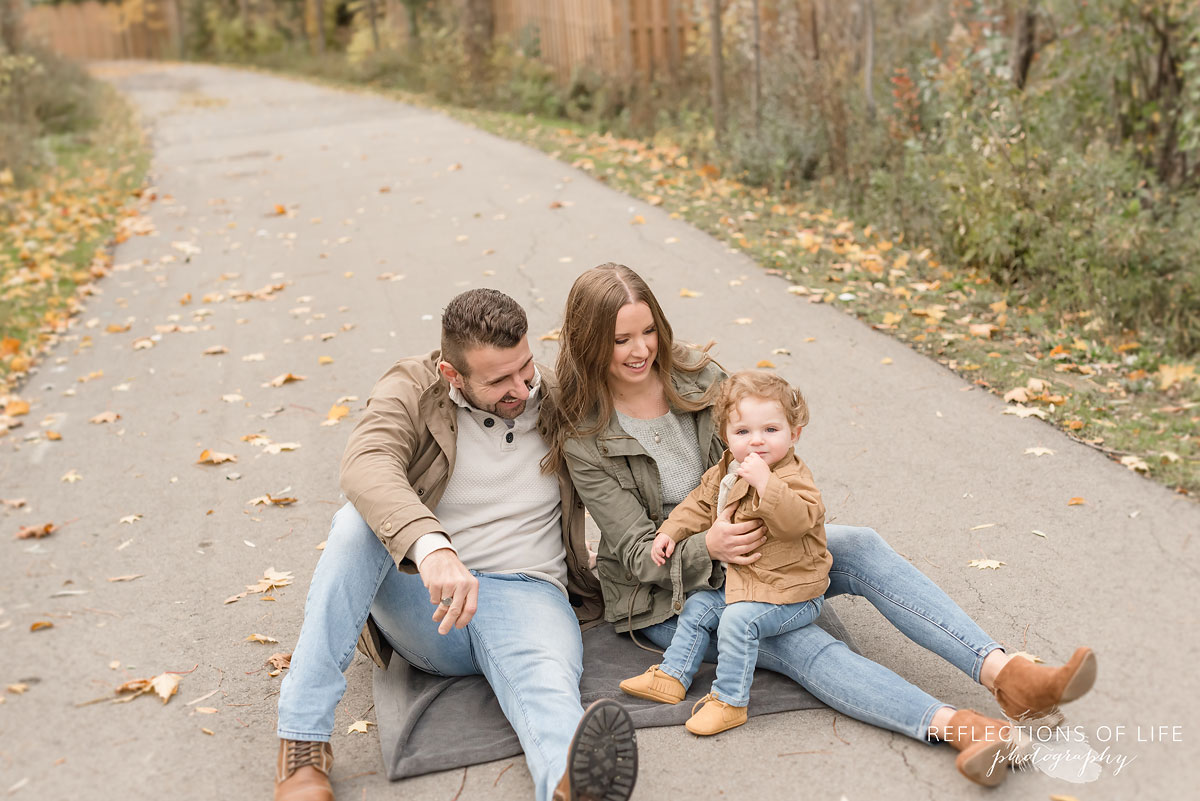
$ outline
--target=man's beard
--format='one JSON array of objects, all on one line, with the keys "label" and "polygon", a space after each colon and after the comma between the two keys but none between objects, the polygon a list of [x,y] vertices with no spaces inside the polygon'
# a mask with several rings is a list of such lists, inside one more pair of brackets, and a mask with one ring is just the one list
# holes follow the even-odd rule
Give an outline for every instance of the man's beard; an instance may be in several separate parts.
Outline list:
[{"label": "man's beard", "polygon": [[515,405],[500,405],[505,401],[516,399],[507,395],[494,405],[488,406],[481,403],[473,396],[464,383],[461,392],[470,405],[483,412],[495,415],[503,419],[516,419],[526,410],[527,400]]}]

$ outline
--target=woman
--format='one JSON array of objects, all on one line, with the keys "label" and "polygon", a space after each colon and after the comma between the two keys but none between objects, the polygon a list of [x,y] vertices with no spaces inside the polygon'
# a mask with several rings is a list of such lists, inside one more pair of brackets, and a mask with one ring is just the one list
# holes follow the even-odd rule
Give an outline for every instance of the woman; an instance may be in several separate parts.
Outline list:
[{"label": "woman", "polygon": [[[720,460],[724,448],[710,414],[716,389],[725,374],[707,355],[674,343],[671,328],[652,292],[636,273],[623,265],[605,264],[581,274],[567,297],[556,368],[561,398],[549,462],[566,462],[578,491],[601,531],[597,563],[609,622],[665,649],[687,593],[722,586],[725,564],[750,564],[764,540],[753,521],[736,524],[720,520],[706,533],[684,540],[664,566],[657,566],[649,555],[656,532],[671,510],[698,482],[703,471]],[[907,637],[939,655],[993,692],[1008,719],[1042,724],[1062,722],[1057,704],[1081,697],[1094,683],[1096,664],[1091,649],[1079,648],[1067,665],[1052,668],[1009,656],[941,590],[868,528],[827,525],[828,548],[834,560],[826,597],[847,593],[864,596]],[[830,707],[863,721],[924,741],[941,740],[960,750],[955,764],[968,779],[991,786],[1003,781],[1007,772],[992,767],[1010,753],[1008,723],[944,704],[882,666],[856,654],[818,626],[811,626],[763,640],[757,665],[788,675]],[[714,647],[705,660],[715,661]]]}]

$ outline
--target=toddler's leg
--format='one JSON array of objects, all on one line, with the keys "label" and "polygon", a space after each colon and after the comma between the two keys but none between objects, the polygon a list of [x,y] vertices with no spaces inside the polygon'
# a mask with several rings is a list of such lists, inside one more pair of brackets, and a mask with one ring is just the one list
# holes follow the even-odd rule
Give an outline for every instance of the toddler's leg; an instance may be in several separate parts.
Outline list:
[{"label": "toddler's leg", "polygon": [[679,680],[686,689],[690,687],[692,680],[702,661],[713,634],[717,632],[723,613],[727,609],[723,590],[697,591],[686,599],[683,609],[678,617],[677,628],[670,645],[665,652],[661,667],[662,671]]}]

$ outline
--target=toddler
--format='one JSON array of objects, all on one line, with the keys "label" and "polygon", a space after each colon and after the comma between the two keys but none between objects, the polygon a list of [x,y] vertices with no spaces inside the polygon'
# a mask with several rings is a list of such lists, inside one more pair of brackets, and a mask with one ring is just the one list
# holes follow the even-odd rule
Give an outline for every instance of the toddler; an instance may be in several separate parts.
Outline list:
[{"label": "toddler", "polygon": [[715,409],[716,421],[728,446],[720,463],[705,472],[698,487],[670,513],[653,542],[651,557],[659,566],[672,556],[677,542],[708,530],[717,519],[735,522],[761,520],[766,540],[756,561],[746,565],[728,564],[723,589],[698,591],[689,595],[677,620],[677,629],[661,663],[619,685],[627,694],[667,703],[682,701],[715,633],[717,648],[716,678],[709,693],[695,705],[686,729],[698,735],[711,735],[746,723],[749,696],[760,640],[810,625],[820,614],[832,559],[826,548],[825,509],[808,467],[792,451],[809,416],[804,398],[777,375],[758,371],[742,371],[728,378],[722,385]]}]

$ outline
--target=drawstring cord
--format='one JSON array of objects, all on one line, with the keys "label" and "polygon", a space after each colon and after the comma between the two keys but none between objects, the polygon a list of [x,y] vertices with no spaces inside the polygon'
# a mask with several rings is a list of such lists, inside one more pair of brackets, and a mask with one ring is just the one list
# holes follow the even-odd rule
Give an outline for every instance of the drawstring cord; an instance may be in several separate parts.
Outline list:
[{"label": "drawstring cord", "polygon": [[630,599],[627,617],[627,623],[629,627],[629,633],[632,640],[638,647],[656,654],[663,655],[665,652],[655,648],[645,645],[638,641],[632,625],[632,612],[637,593],[642,587],[641,581],[635,587]]}]

